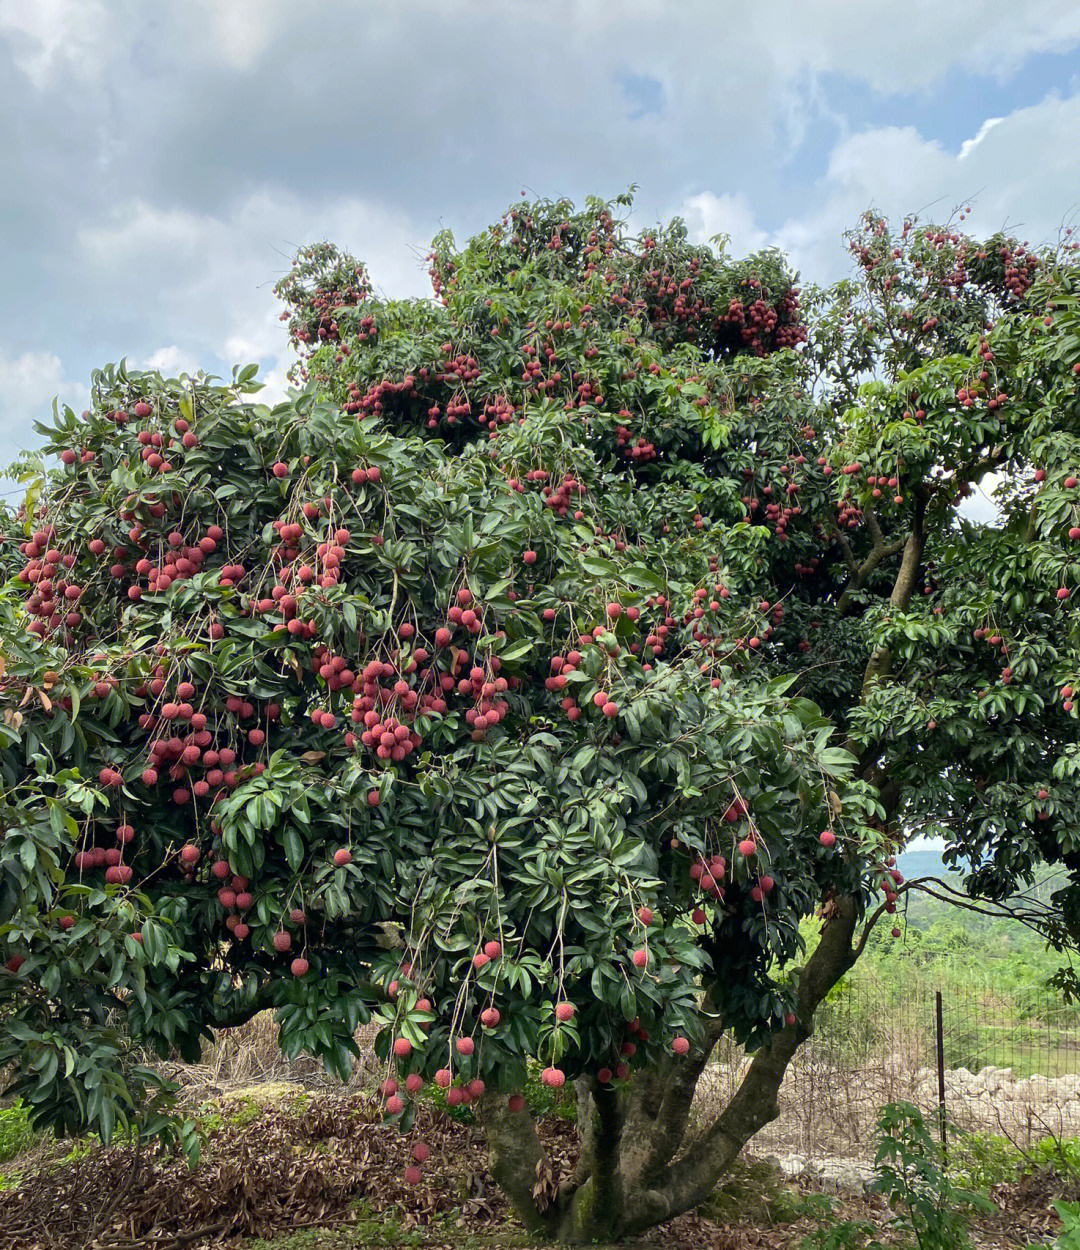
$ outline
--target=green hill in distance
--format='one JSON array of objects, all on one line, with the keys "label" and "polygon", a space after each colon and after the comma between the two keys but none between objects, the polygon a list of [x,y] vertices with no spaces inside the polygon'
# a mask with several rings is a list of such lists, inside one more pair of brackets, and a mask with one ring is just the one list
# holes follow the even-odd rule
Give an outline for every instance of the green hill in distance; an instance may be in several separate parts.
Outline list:
[{"label": "green hill in distance", "polygon": [[[972,911],[914,889],[904,894],[897,913],[904,920],[906,954],[922,963],[976,959],[985,970],[1043,982],[1067,958],[1046,948],[1044,938],[1020,921]],[[898,855],[898,866],[907,880],[933,876],[962,892],[963,874],[944,865],[939,849],[924,847]],[[1065,883],[1066,875],[1062,868],[1042,868],[1023,897],[1047,904],[1055,889]],[[872,944],[884,955],[888,946],[884,935],[875,934]],[[1005,968],[1011,961],[1018,961],[1014,967]]]}]

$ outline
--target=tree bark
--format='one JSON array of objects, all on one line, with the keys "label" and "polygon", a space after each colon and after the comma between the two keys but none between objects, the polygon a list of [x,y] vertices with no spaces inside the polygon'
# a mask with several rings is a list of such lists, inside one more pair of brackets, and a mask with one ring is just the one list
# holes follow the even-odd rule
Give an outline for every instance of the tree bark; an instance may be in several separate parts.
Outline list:
[{"label": "tree bark", "polygon": [[550,1161],[537,1135],[533,1116],[526,1110],[511,1112],[505,1096],[488,1089],[481,1098],[478,1109],[488,1145],[490,1169],[493,1177],[510,1201],[529,1232],[552,1237],[558,1228],[565,1201],[557,1188],[553,1189],[553,1176]]},{"label": "tree bark", "polygon": [[855,900],[846,896],[835,899],[835,913],[825,922],[820,942],[800,973],[796,994],[796,1022],[780,1031],[756,1054],[740,1086],[722,1113],[701,1133],[688,1143],[680,1158],[669,1168],[665,1191],[670,1200],[670,1216],[695,1208],[706,1198],[752,1136],[778,1115],[777,1097],[787,1068],[800,1045],[812,1034],[812,1015],[822,1000],[855,961],[853,938],[859,914]]},{"label": "tree bark", "polygon": [[[574,1179],[557,1187],[530,1115],[509,1112],[504,1099],[487,1093],[481,1101],[481,1116],[490,1146],[492,1173],[530,1230],[569,1244],[631,1236],[699,1205],[710,1194],[750,1139],[778,1115],[778,1096],[786,1071],[799,1046],[812,1034],[814,1012],[831,989],[854,964],[865,940],[853,942],[861,908],[856,897],[842,896],[831,900],[819,943],[802,968],[797,981],[795,1023],[777,1032],[755,1055],[736,1093],[714,1121],[686,1141],[695,1089],[722,1032],[722,1022],[707,1014],[704,1043],[698,1052],[680,1059],[668,1056],[655,1071],[642,1071],[620,1092],[584,1078],[578,1084],[579,1129],[583,1148]],[[920,492],[889,601],[894,608],[906,609],[914,591],[925,547],[926,496]],[[892,656],[883,646],[870,655],[864,671],[861,699],[891,670]],[[897,547],[885,547],[877,535],[867,573]],[[894,784],[884,769],[874,779],[882,793]]]},{"label": "tree bark", "polygon": [[570,1244],[630,1236],[698,1205],[708,1196],[752,1136],[778,1115],[777,1096],[787,1068],[801,1043],[811,1035],[813,1011],[857,958],[853,939],[859,912],[854,898],[836,898],[819,943],[800,972],[796,992],[796,1023],[781,1030],[756,1054],[737,1092],[715,1120],[687,1142],[685,1138],[695,1087],[712,1054],[723,1027],[717,1019],[707,1019],[705,1043],[696,1054],[666,1060],[659,1070],[639,1072],[621,1092],[583,1078],[577,1089],[582,1153],[574,1179],[557,1186],[530,1114],[509,1112],[505,1097],[489,1092],[480,1100],[481,1119],[489,1143],[492,1173],[530,1231]]}]

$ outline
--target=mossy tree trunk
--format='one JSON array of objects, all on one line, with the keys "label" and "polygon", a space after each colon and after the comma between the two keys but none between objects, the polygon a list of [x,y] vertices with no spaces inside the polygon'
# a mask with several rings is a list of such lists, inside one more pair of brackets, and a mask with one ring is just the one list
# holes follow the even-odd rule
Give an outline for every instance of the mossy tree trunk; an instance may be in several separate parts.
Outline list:
[{"label": "mossy tree trunk", "polygon": [[[795,1022],[776,1033],[768,1044],[757,1051],[740,1085],[724,1109],[707,1126],[690,1128],[690,1111],[696,1087],[723,1031],[723,1020],[706,1018],[702,1049],[681,1058],[669,1056],[658,1069],[640,1071],[619,1092],[584,1077],[579,1081],[578,1098],[581,1155],[574,1177],[558,1184],[528,1112],[510,1113],[504,1098],[488,1093],[481,1102],[481,1118],[488,1140],[494,1175],[531,1231],[568,1244],[616,1239],[632,1235],[694,1208],[707,1198],[753,1136],[777,1116],[779,1090],[791,1060],[812,1031],[814,1013],[832,987],[853,966],[882,907],[866,923],[859,941],[854,939],[861,912],[858,899],[844,896],[830,900],[824,910],[821,940],[797,976]],[[919,492],[910,533],[887,550],[877,535],[868,565],[900,552],[901,560],[889,601],[891,607],[906,608],[916,585],[925,542],[926,497]],[[868,749],[860,759],[865,779],[874,783],[887,813],[896,811],[900,789],[878,762],[876,749]],[[892,657],[885,647],[870,654],[863,674],[862,699],[891,668]],[[852,589],[861,585],[870,568],[852,568]]]},{"label": "mossy tree trunk", "polygon": [[854,941],[858,910],[854,899],[838,898],[827,910],[820,942],[799,973],[796,1022],[777,1033],[768,1045],[757,1051],[736,1093],[715,1119],[701,1127],[691,1127],[690,1112],[696,1087],[722,1032],[722,1021],[708,1019],[704,1047],[684,1057],[671,1056],[657,1069],[640,1071],[619,1091],[584,1077],[577,1083],[581,1155],[574,1176],[558,1184],[529,1112],[510,1112],[505,1096],[490,1092],[481,1100],[480,1113],[490,1150],[492,1173],[530,1231],[569,1244],[627,1237],[696,1207],[709,1195],[753,1136],[778,1115],[777,1097],[784,1075],[800,1044],[811,1035],[814,1012],[829,991],[854,963],[859,949]]}]

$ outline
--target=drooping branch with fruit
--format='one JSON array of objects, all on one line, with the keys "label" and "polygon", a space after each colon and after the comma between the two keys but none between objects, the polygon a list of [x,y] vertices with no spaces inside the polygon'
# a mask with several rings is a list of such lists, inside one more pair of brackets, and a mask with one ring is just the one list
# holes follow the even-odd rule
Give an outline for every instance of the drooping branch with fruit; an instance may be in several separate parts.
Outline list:
[{"label": "drooping branch with fruit", "polygon": [[[28,499],[1,543],[3,837],[0,846],[0,1063],[38,1121],[56,1128],[175,1134],[166,1085],[138,1052],[196,1059],[208,1033],[273,1008],[286,1054],[312,1053],[345,1075],[359,1023],[377,1021],[386,1115],[411,1136],[414,1104],[433,1088],[450,1105],[474,1104],[491,1142],[493,1173],[532,1230],[568,1241],[631,1234],[698,1204],[775,1108],[780,1083],[822,1000],[860,954],[868,926],[903,904],[894,855],[915,832],[943,836],[975,899],[1003,903],[1042,861],[1080,872],[1077,720],[1080,644],[1073,594],[1080,583],[1080,323],[1071,243],[1053,252],[907,221],[898,235],[872,216],[853,237],[855,281],[801,292],[775,252],[735,262],[717,248],[690,244],[681,223],[633,236],[618,216],[628,202],[522,203],[462,249],[440,235],[430,255],[434,302],[376,300],[361,264],[325,243],[302,251],[278,289],[299,357],[289,400],[260,406],[252,366],[227,381],[108,368],[94,374],[91,408],[41,424],[44,452],[21,463]],[[574,1176],[556,1176],[523,1093],[531,1064],[549,1087],[577,1086],[581,1151]],[[696,1083],[725,1032],[754,1052],[739,1092],[711,1124],[690,1117]],[[1064,948],[1080,934],[1080,889],[1058,895],[1047,936]],[[965,521],[957,506],[988,471],[997,475],[995,521]],[[403,1182],[418,1180],[429,1148],[410,1139]],[[816,916],[821,935],[807,945],[799,925]]]}]

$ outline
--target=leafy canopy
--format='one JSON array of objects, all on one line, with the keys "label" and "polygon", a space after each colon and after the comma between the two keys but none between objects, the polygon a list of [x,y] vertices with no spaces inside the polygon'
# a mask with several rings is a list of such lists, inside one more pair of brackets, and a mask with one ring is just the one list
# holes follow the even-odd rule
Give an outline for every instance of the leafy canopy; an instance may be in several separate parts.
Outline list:
[{"label": "leafy canopy", "polygon": [[[0,899],[0,1057],[38,1121],[110,1132],[142,1112],[161,1081],[132,1060],[132,1044],[195,1059],[208,1030],[275,1007],[286,1053],[312,1052],[346,1073],[358,1023],[377,1017],[380,1052],[397,1067],[386,1110],[409,1124],[411,1093],[433,1078],[464,1102],[488,1085],[516,1092],[535,1058],[553,1086],[584,1073],[617,1082],[693,1046],[713,1013],[752,1047],[792,1024],[800,922],[841,894],[893,910],[901,883],[891,855],[913,830],[945,836],[951,857],[977,863],[971,888],[1002,897],[1046,859],[1077,870],[1077,628],[1080,320],[1071,250],[1035,252],[1000,236],[979,244],[953,227],[889,226],[869,215],[852,237],[856,279],[803,293],[776,252],[733,262],[720,246],[690,245],[682,223],[632,236],[618,218],[622,200],[520,204],[461,249],[444,233],[429,256],[435,301],[376,300],[361,264],[326,243],[303,250],[278,288],[299,359],[289,400],[260,406],[253,365],[227,381],[107,367],[94,374],[90,411],[55,410],[40,455],[24,461],[28,498],[3,547]],[[999,474],[997,525],[961,521],[957,505],[987,470]],[[1074,888],[1059,896],[1059,944],[1080,929]]]}]

